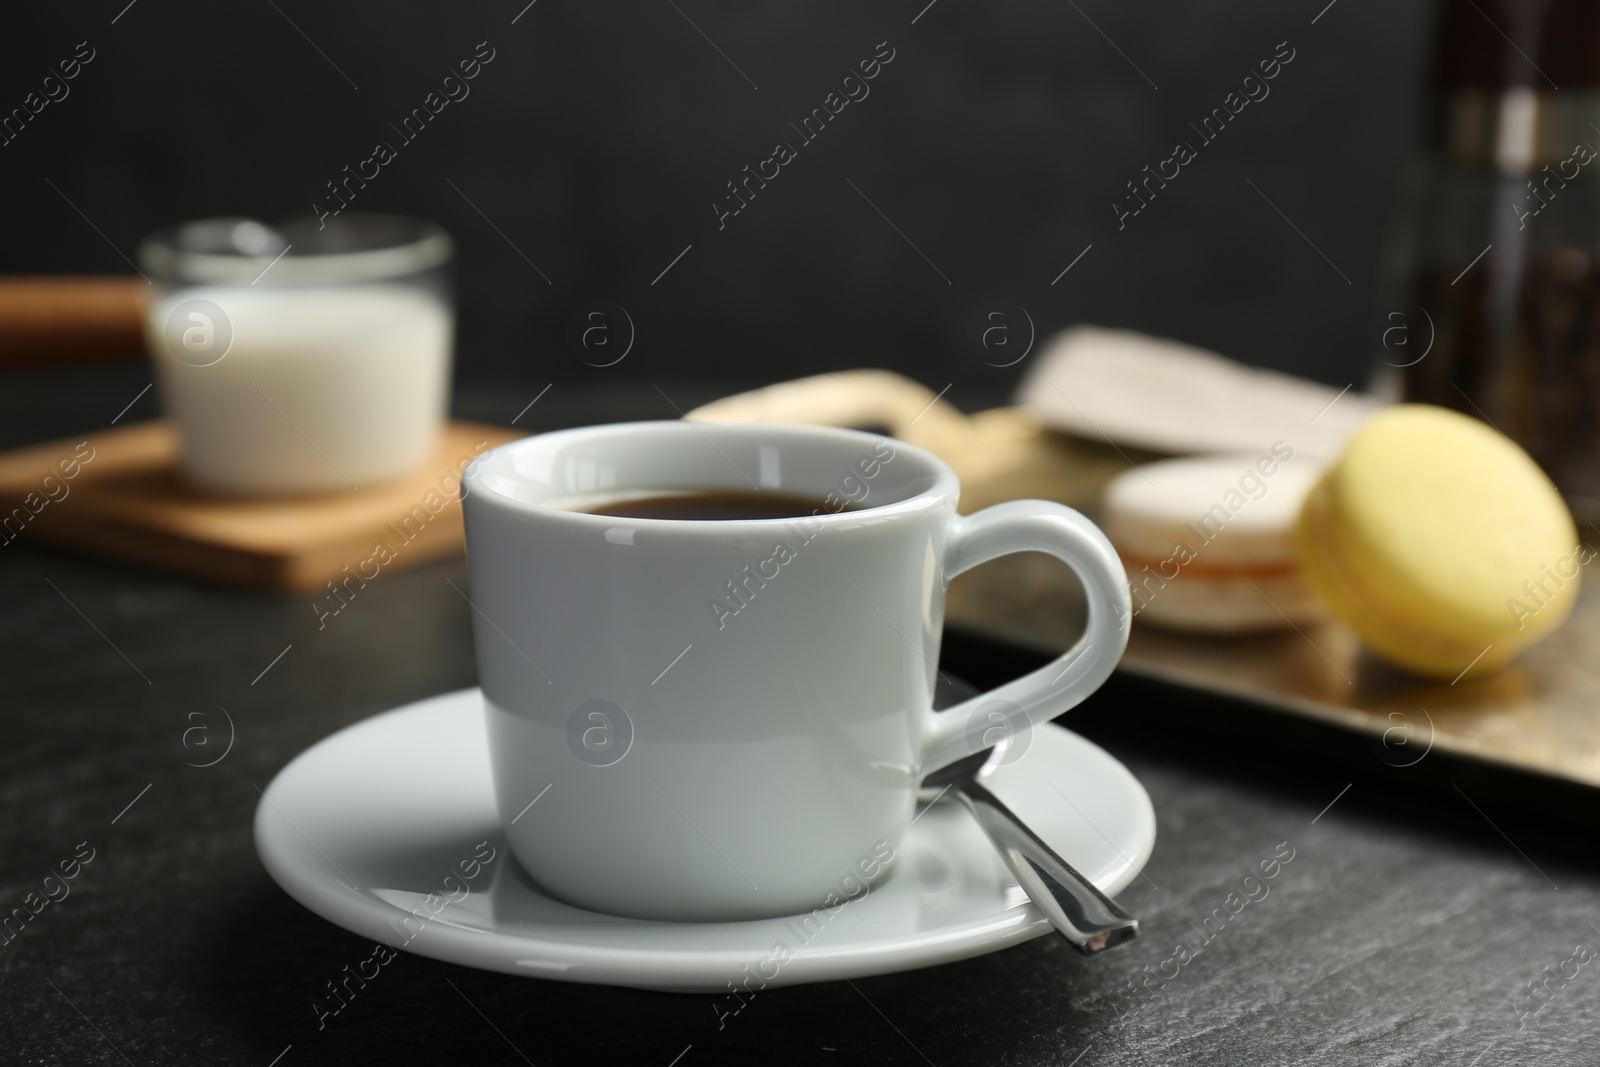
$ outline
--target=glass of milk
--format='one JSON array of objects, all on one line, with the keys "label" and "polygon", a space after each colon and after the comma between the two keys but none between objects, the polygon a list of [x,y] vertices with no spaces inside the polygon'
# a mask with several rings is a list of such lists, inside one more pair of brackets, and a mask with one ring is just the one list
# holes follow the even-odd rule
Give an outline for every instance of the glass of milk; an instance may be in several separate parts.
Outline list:
[{"label": "glass of milk", "polygon": [[335,218],[306,216],[272,226],[244,217],[194,221],[154,233],[139,246],[140,264],[160,290],[147,311],[146,331],[162,405],[179,427],[183,475],[199,488],[230,494],[286,494],[355,490],[404,476],[432,455],[446,414],[453,349],[453,309],[446,275],[453,248],[446,232],[431,223],[383,215],[345,215]]}]

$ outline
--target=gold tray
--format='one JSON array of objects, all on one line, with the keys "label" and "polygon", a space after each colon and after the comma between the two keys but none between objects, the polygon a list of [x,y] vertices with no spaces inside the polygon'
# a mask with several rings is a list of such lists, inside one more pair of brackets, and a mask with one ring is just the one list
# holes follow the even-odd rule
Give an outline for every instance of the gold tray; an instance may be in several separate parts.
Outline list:
[{"label": "gold tray", "polygon": [[[1136,620],[1120,671],[1257,705],[1369,734],[1381,759],[1394,766],[1409,766],[1435,750],[1600,788],[1600,656],[1600,590],[1593,581],[1584,587],[1573,616],[1563,627],[1502,671],[1477,677],[1471,667],[1454,683],[1422,679],[1389,666],[1366,651],[1351,630],[1336,621],[1295,631],[1248,637],[1195,638]],[[1057,653],[1077,639],[1083,628],[1084,600],[1074,578],[1058,562],[1042,556],[1003,558],[954,581],[946,610],[949,621],[1047,653]]]},{"label": "gold tray", "polygon": [[[1600,788],[1600,659],[1588,651],[1600,648],[1600,592],[1591,581],[1567,624],[1500,673],[1485,674],[1470,668],[1452,684],[1422,679],[1389,666],[1365,651],[1351,630],[1339,623],[1250,637],[1196,637],[1136,621],[1121,671],[1368,734],[1380,759],[1393,766],[1409,766],[1435,750]],[[961,477],[963,513],[1022,496],[1057,500],[1094,516],[1106,480],[1155,454],[1050,431],[1023,408],[1002,408],[966,416],[928,389],[890,372],[860,369],[790,382],[722,400],[689,415],[710,421],[785,421],[878,427],[941,455]],[[1083,591],[1064,566],[1041,554],[1002,557],[954,580],[946,604],[948,621],[1051,655],[1075,642],[1084,627]]]}]

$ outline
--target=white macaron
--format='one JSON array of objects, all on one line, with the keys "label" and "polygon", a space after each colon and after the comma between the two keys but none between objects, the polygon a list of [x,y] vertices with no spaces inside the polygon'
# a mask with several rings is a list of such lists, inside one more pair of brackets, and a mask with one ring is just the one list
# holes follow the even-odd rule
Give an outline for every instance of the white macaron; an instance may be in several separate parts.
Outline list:
[{"label": "white macaron", "polygon": [[1117,476],[1105,490],[1103,524],[1127,571],[1136,618],[1183,630],[1222,634],[1282,629],[1322,620],[1327,613],[1302,572],[1293,531],[1305,498],[1325,467],[1281,441],[1259,454],[1210,455],[1147,463]]}]

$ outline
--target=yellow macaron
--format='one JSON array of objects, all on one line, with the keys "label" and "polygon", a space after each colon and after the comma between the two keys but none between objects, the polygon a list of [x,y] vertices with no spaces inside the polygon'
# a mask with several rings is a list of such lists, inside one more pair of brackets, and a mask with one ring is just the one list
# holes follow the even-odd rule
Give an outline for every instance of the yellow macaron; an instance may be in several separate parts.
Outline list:
[{"label": "yellow macaron", "polygon": [[1374,415],[1350,438],[1344,453],[1309,493],[1297,526],[1297,540],[1308,579],[1335,612],[1383,657],[1421,674],[1454,680],[1470,666],[1475,674],[1499,668],[1564,622],[1576,602],[1581,566],[1596,554],[1579,542],[1573,519],[1558,491],[1530,456],[1493,428],[1446,408],[1401,404]]}]

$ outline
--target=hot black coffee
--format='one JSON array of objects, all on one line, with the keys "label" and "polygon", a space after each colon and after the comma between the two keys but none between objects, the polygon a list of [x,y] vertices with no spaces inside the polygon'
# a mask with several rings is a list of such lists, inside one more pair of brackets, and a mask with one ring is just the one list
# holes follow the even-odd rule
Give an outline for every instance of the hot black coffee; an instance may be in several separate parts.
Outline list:
[{"label": "hot black coffee", "polygon": [[815,497],[773,491],[685,490],[587,505],[576,509],[590,514],[629,518],[717,521],[756,519],[779,519],[857,509],[850,503],[839,509]]}]

